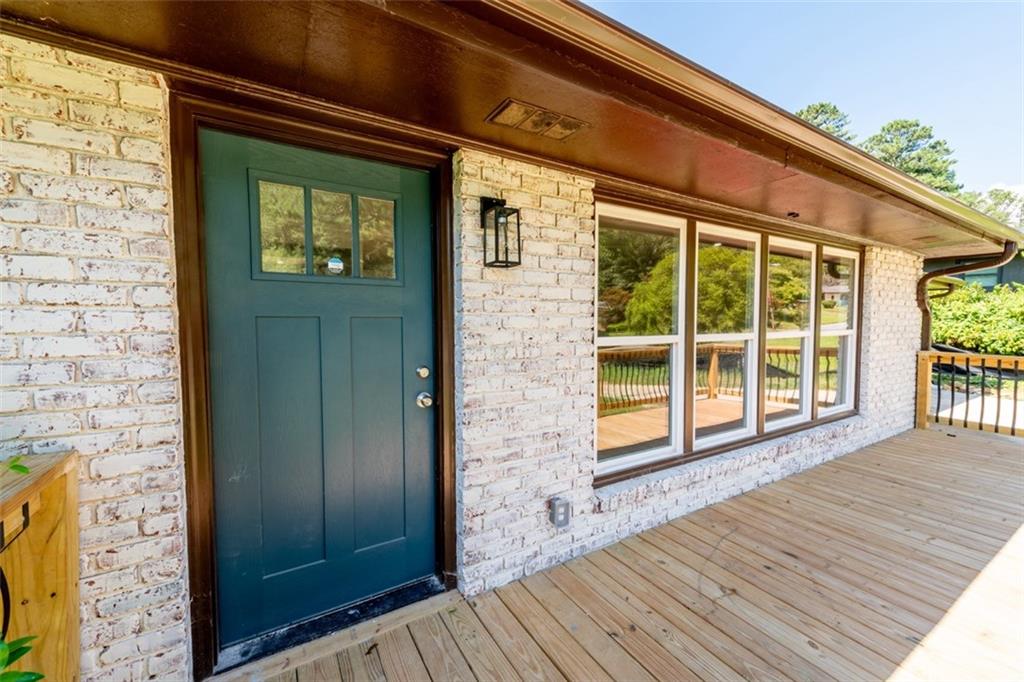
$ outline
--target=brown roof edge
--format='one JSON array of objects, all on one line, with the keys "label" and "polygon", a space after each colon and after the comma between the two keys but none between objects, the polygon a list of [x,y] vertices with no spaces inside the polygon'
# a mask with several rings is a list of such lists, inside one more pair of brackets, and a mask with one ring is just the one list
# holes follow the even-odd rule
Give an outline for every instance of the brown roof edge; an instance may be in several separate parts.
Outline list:
[{"label": "brown roof edge", "polygon": [[988,240],[999,248],[1007,240],[1024,243],[1024,234],[943,194],[806,122],[577,0],[484,0],[492,7],[538,27],[590,53],[598,60],[613,63],[719,113],[723,118],[740,123],[802,152],[817,161],[927,210],[973,235]]}]

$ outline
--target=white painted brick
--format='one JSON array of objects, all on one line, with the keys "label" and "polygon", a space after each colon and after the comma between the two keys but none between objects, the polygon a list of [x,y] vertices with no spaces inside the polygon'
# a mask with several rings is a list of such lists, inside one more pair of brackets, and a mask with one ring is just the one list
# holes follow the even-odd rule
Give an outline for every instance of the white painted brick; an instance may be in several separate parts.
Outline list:
[{"label": "white painted brick", "polygon": [[4,84],[0,89],[0,110],[54,119],[66,119],[64,102],[61,97],[32,89],[8,85]]},{"label": "white painted brick", "polygon": [[88,255],[115,256],[125,252],[125,240],[117,235],[92,234],[75,231],[40,229],[24,229],[21,234],[22,247],[29,252]]},{"label": "white painted brick", "polygon": [[76,123],[124,132],[138,135],[158,137],[162,134],[162,122],[159,114],[134,111],[88,101],[70,100],[69,105],[70,119]]},{"label": "white painted brick", "polygon": [[132,289],[131,300],[134,305],[143,307],[168,306],[172,304],[174,300],[174,294],[172,290],[167,287],[161,286],[140,286]]},{"label": "white painted brick", "polygon": [[81,370],[83,378],[88,381],[137,380],[157,379],[173,376],[177,366],[173,360],[161,358],[132,358],[123,360],[89,360],[81,362]]},{"label": "white painted brick", "polygon": [[0,358],[0,437],[0,455],[75,451],[81,455],[80,497],[82,650],[82,682],[189,678],[187,587],[181,507],[183,496],[179,382],[176,352],[177,316],[174,307],[174,268],[169,219],[166,89],[157,74],[0,35],[0,289]]},{"label": "white painted brick", "polygon": [[33,198],[70,200],[109,206],[121,206],[123,202],[119,186],[114,182],[73,177],[22,173],[19,177],[20,182]]},{"label": "white painted brick", "polygon": [[142,211],[130,209],[115,209],[84,205],[76,207],[79,227],[90,229],[118,230],[153,235],[163,235],[167,233],[167,214],[159,212]]},{"label": "white painted brick", "polygon": [[0,220],[8,222],[54,225],[63,225],[67,223],[71,213],[66,205],[54,202],[46,202],[28,199],[9,198],[0,201]]},{"label": "white painted brick", "polygon": [[81,423],[76,415],[64,413],[46,415],[36,414],[17,415],[0,417],[0,440],[60,435],[75,433],[81,430]]},{"label": "white painted brick", "polygon": [[122,405],[131,401],[132,393],[130,386],[121,384],[108,384],[93,386],[75,386],[45,389],[40,389],[35,392],[35,403],[37,408],[41,410],[86,408]]},{"label": "white painted brick", "polygon": [[16,334],[30,332],[69,332],[74,329],[77,317],[75,311],[25,308],[14,308],[10,309],[0,310],[0,328],[7,334]]},{"label": "white painted brick", "polygon": [[58,280],[71,278],[73,271],[73,264],[70,258],[51,256],[21,255],[0,255],[0,278],[5,278],[54,279]]},{"label": "white painted brick", "polygon": [[79,260],[79,269],[85,281],[103,281],[136,283],[170,281],[171,273],[169,265],[164,261],[143,261],[122,259],[112,260],[90,259]]},{"label": "white painted brick", "polygon": [[128,106],[159,110],[164,106],[164,95],[162,90],[158,87],[125,81],[119,84],[119,90],[121,102]]},{"label": "white painted brick", "polygon": [[62,384],[69,383],[74,380],[76,368],[73,362],[33,362],[31,363],[6,363],[0,364],[0,386],[25,386]]},{"label": "white painted brick", "polygon": [[28,337],[23,340],[22,345],[23,357],[32,358],[86,357],[124,354],[126,347],[125,338],[118,336],[112,336],[90,335],[91,336],[58,336]]},{"label": "white painted brick", "polygon": [[157,164],[122,160],[101,156],[78,154],[75,158],[76,174],[92,177],[111,179],[134,183],[163,186],[166,182],[166,175],[163,169]]},{"label": "white painted brick", "polygon": [[18,412],[32,407],[32,393],[28,391],[5,390],[0,392],[0,413],[7,413]]},{"label": "white painted brick", "polygon": [[[26,286],[25,299],[31,303],[42,303],[71,306],[125,305],[127,297],[127,289],[121,286],[102,284],[42,283],[31,283]],[[70,316],[73,322],[76,316],[72,311],[55,310],[47,313],[53,315],[61,314]]]},{"label": "white painted brick", "polygon": [[114,478],[128,474],[138,474],[150,472],[155,469],[166,468],[175,465],[176,457],[173,450],[161,449],[152,451],[145,451],[130,453],[121,453],[93,458],[89,462],[89,468],[90,476],[97,478]]},{"label": "white painted brick", "polygon": [[117,95],[116,87],[113,81],[75,69],[52,64],[14,59],[12,63],[11,74],[15,81],[38,88],[54,90],[74,95],[82,95],[94,98],[113,101]]},{"label": "white painted brick", "polygon": [[114,153],[116,139],[109,133],[91,130],[76,125],[32,119],[14,118],[13,129],[15,139],[27,142],[75,150],[106,154]]},{"label": "white painted brick", "polygon": [[4,140],[0,144],[0,164],[12,169],[40,171],[58,174],[71,174],[71,154],[60,149],[40,146],[35,144]]},{"label": "white painted brick", "polygon": [[129,205],[134,208],[162,210],[168,208],[168,196],[165,190],[148,187],[127,186],[126,193]]},{"label": "white painted brick", "polygon": [[166,156],[162,145],[154,141],[141,138],[136,138],[126,137],[121,140],[121,152],[124,158],[134,160],[155,163],[164,163]]}]

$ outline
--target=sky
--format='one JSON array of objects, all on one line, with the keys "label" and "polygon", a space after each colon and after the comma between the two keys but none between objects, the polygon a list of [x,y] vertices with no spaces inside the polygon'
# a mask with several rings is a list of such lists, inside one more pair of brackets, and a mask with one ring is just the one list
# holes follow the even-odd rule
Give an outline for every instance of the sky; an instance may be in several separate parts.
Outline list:
[{"label": "sky", "polygon": [[985,190],[994,186],[1010,186],[1024,191],[1024,0],[1001,2],[888,2],[882,1],[794,2],[690,2],[682,0],[588,0],[589,5],[708,69],[790,112],[817,101],[831,101],[850,115],[858,141],[868,137],[888,121],[899,118],[919,119],[954,148],[958,180],[968,189]]}]

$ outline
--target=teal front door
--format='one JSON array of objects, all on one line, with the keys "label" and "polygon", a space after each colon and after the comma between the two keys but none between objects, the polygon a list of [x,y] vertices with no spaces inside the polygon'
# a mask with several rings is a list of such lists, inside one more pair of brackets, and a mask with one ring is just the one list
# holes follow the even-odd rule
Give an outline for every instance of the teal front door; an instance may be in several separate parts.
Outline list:
[{"label": "teal front door", "polygon": [[222,650],[352,606],[435,575],[435,498],[434,411],[424,397],[433,393],[434,336],[430,181],[427,172],[203,129],[200,144],[212,418],[218,637]]}]

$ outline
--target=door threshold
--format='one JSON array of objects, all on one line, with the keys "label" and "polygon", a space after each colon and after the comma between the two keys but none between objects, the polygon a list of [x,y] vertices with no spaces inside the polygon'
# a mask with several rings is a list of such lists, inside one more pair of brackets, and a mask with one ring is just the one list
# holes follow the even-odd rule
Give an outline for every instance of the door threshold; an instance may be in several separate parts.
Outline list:
[{"label": "door threshold", "polygon": [[405,624],[462,599],[457,589],[446,590],[437,576],[430,576],[363,601],[224,649],[220,654],[216,673],[207,680],[211,682],[230,682],[265,678],[315,659],[329,652],[366,640],[380,633]]}]

